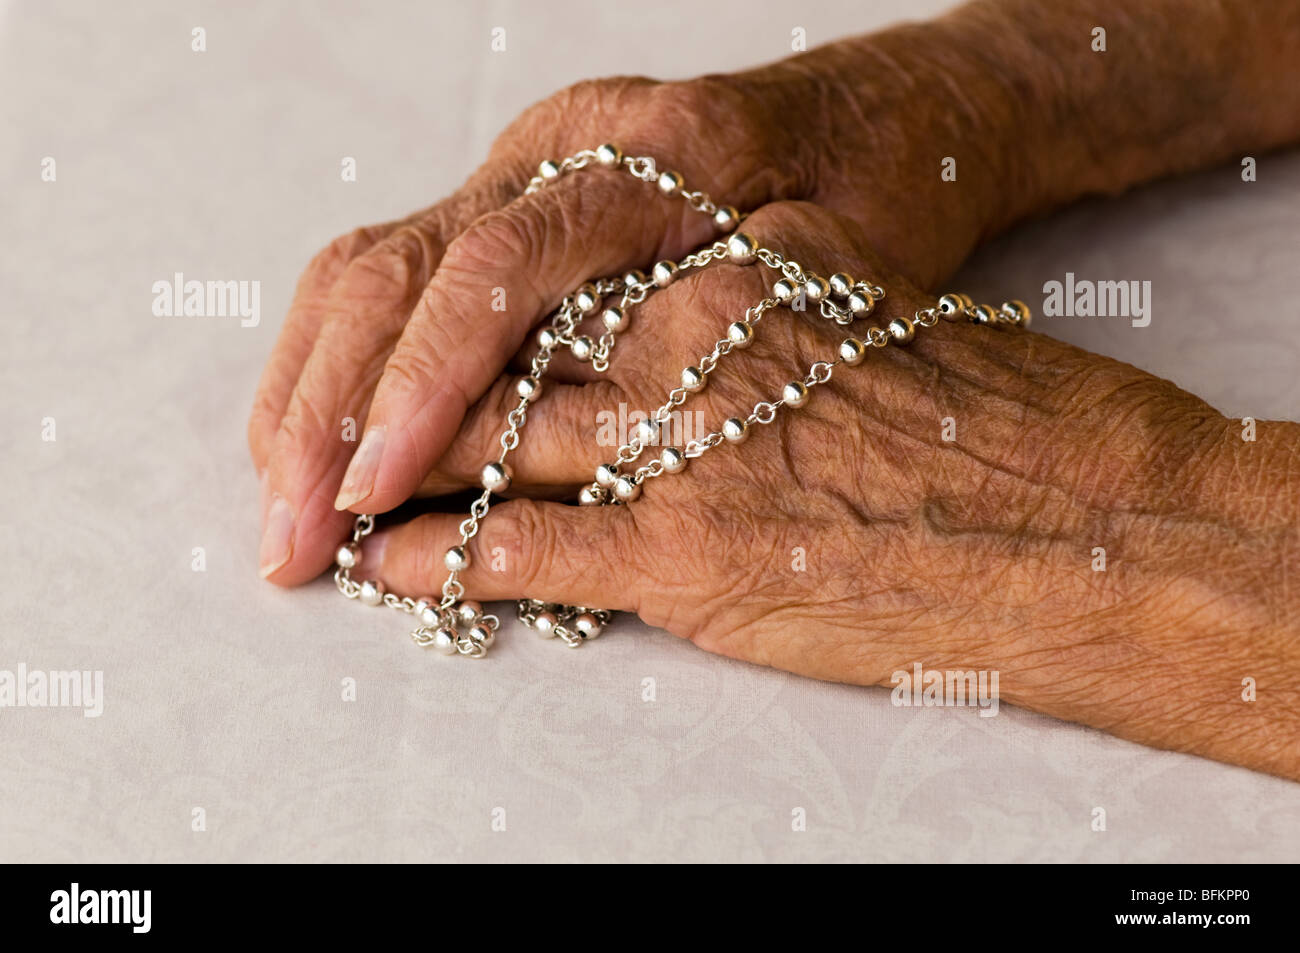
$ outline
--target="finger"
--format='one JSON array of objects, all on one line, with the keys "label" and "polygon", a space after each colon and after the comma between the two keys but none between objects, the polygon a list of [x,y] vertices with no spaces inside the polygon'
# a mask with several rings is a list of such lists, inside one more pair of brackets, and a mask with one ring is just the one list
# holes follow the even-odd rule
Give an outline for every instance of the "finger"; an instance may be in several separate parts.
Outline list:
[{"label": "finger", "polygon": [[339,535],[347,529],[349,519],[336,513],[331,503],[348,460],[357,446],[351,432],[364,420],[376,382],[420,294],[441,259],[447,242],[487,207],[494,207],[505,193],[505,184],[519,172],[505,160],[483,168],[454,196],[402,225],[346,265],[321,309],[321,328],[280,423],[268,464],[270,497],[259,555],[260,573],[278,584],[293,585],[312,578],[328,566]]},{"label": "finger", "polygon": [[[494,506],[467,547],[471,565],[458,576],[468,594],[481,601],[532,598],[550,602],[636,612],[643,579],[637,556],[635,525],[628,506],[583,507],[528,500],[510,500]],[[459,544],[462,514],[429,514],[372,534],[363,544],[361,577],[381,580],[390,591],[416,598],[439,592],[448,574],[444,559],[448,549]]]},{"label": "finger", "polygon": [[260,472],[267,466],[276,435],[298,379],[318,336],[323,319],[328,296],[347,264],[401,225],[400,221],[358,229],[333,241],[313,259],[299,280],[290,308],[259,382],[248,426],[247,436],[255,468]]},{"label": "finger", "polygon": [[[540,396],[529,406],[519,442],[505,460],[512,471],[509,489],[498,491],[512,495],[572,496],[580,485],[591,482],[597,465],[617,447],[619,407],[627,402],[619,388],[607,379],[584,385],[562,385],[547,378]],[[444,494],[481,485],[483,466],[500,458],[508,415],[520,406],[516,377],[501,377],[468,412],[455,439],[420,487],[424,495]]]},{"label": "finger", "polygon": [[716,234],[708,218],[689,209],[683,202],[669,202],[645,192],[645,184],[604,169],[569,177],[484,217],[454,242],[420,302],[380,380],[366,428],[380,449],[354,457],[337,504],[355,511],[386,511],[409,496],[452,440],[465,413],[503,369],[542,314],[580,283],[595,275],[617,274],[667,253],[678,254]]}]

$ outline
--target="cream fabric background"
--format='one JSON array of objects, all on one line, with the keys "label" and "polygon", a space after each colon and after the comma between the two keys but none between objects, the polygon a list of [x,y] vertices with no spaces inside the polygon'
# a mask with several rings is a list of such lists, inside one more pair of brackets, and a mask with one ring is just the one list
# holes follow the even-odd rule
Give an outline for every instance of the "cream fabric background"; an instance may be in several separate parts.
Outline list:
[{"label": "cream fabric background", "polygon": [[[0,602],[0,668],[103,669],[107,699],[99,720],[57,708],[0,710],[0,860],[215,860],[1295,860],[1300,846],[1300,786],[1189,757],[1153,751],[1007,707],[993,720],[966,711],[893,709],[885,691],[825,685],[708,656],[629,619],[594,647],[574,653],[507,629],[490,661],[473,665],[416,651],[397,616],[343,603],[327,580],[290,593],[260,583],[255,569],[257,490],[243,441],[249,400],[300,270],[319,245],[358,224],[392,217],[447,193],[481,160],[494,134],[525,105],[578,78],[623,71],[670,77],[739,67],[785,55],[793,25],[806,27],[811,44],[938,9],[943,3],[656,3],[657,16],[618,4],[407,4],[13,3],[0,14],[3,379],[4,595]],[[1230,413],[1296,417],[1300,401],[1294,261],[1300,155],[1261,157],[1259,183],[1243,186],[1234,167],[1078,208],[985,249],[959,284],[990,298],[1005,291],[1038,303],[1042,282],[1065,275],[1152,280],[1154,321],[1139,331],[1122,320],[1042,319],[1037,327],[1168,376]],[[261,280],[263,323],[247,330],[231,319],[155,319],[150,284],[179,271],[191,277]],[[339,182],[342,155],[358,158],[359,182]],[[489,53],[489,30],[507,27],[508,53]],[[190,27],[207,28],[208,53],[190,52]],[[57,158],[58,183],[39,181],[42,156]],[[1107,809],[1109,831],[1089,830],[1094,806]],[[57,443],[41,442],[40,421],[57,418]],[[207,810],[207,832],[190,832],[192,807]],[[193,546],[206,547],[207,572],[190,571]],[[656,678],[658,701],[641,702],[642,678]],[[342,678],[357,679],[357,701],[340,701]],[[807,810],[807,832],[791,831],[791,810]],[[506,808],[506,832],[490,830],[495,807]]]}]

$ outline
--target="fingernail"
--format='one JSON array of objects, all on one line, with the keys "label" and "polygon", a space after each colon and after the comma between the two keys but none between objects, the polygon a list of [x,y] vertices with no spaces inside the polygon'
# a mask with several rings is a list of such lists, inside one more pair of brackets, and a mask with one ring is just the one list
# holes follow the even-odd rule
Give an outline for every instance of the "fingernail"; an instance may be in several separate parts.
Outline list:
[{"label": "fingernail", "polygon": [[260,574],[264,579],[279,569],[289,560],[292,554],[294,527],[294,516],[287,502],[277,494],[273,498],[267,516],[259,553]]},{"label": "fingernail", "polygon": [[384,427],[372,427],[367,430],[348,467],[334,505],[337,510],[344,510],[371,494],[382,455],[384,443]]}]

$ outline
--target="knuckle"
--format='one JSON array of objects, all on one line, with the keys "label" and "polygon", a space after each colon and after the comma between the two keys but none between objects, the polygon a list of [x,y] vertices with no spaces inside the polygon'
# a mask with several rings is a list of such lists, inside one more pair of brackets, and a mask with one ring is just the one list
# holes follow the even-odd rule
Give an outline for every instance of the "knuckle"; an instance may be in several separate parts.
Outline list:
[{"label": "knuckle", "polygon": [[436,258],[428,235],[419,227],[408,225],[402,227],[374,246],[348,263],[339,279],[346,297],[362,301],[405,301],[414,299],[428,282]]}]

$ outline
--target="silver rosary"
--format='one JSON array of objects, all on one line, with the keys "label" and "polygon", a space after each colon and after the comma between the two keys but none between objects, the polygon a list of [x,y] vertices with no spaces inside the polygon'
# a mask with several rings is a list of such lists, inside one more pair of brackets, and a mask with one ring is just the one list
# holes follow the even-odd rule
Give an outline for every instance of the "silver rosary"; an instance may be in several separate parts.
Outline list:
[{"label": "silver rosary", "polygon": [[[763,316],[774,308],[816,305],[822,317],[844,328],[871,315],[886,292],[880,287],[837,272],[826,279],[758,243],[748,234],[735,230],[743,217],[734,207],[715,205],[706,193],[686,190],[679,172],[658,170],[650,157],[625,157],[617,146],[606,144],[558,161],[544,160],[524,192],[529,195],[568,174],[595,165],[625,172],[656,187],[663,196],[680,196],[695,210],[711,217],[720,232],[728,235],[678,261],[658,261],[648,277],[640,271],[586,282],[565,298],[537,336],[538,352],[515,388],[520,403],[508,413],[497,459],[485,464],[481,472],[482,491],[459,528],[461,541],[446,552],[444,562],[449,574],[438,598],[397,597],[376,580],[353,581],[352,574],[361,564],[361,541],[374,530],[374,515],[357,516],[351,538],[336,551],[335,584],[345,596],[375,607],[382,604],[417,617],[418,625],[410,634],[418,646],[432,647],[444,654],[482,657],[494,642],[501,620],[466,595],[458,576],[471,565],[470,543],[490,508],[490,497],[509,488],[512,476],[508,455],[517,447],[530,405],[542,396],[544,375],[557,348],[568,348],[574,358],[604,373],[619,335],[630,325],[630,309],[687,272],[722,260],[745,266],[758,262],[780,273],[768,296],[749,307],[742,318],[731,323],[707,355],[681,372],[680,382],[654,414],[638,423],[635,435],[619,448],[613,461],[597,466],[593,482],[580,490],[579,505],[627,505],[638,499],[646,480],[682,472],[690,460],[723,443],[742,444],[753,427],[772,423],[781,407],[798,409],[808,402],[812,389],[829,381],[837,365],[856,366],[863,361],[868,348],[909,344],[918,327],[931,327],[940,319],[995,325],[1028,326],[1030,310],[1020,301],[1005,302],[1000,309],[975,304],[967,295],[948,293],[910,319],[900,316],[842,341],[835,360],[814,362],[803,377],[786,383],[777,399],[757,402],[747,415],[727,418],[719,429],[679,447],[665,447],[649,462],[640,462],[648,447],[657,444],[663,426],[690,395],[701,392],[725,355],[748,347]],[[608,610],[523,599],[517,603],[517,617],[542,638],[558,638],[573,648],[599,636],[612,617]],[[599,313],[599,337],[580,332],[583,320]],[[606,300],[618,296],[618,303],[604,308]]]}]

